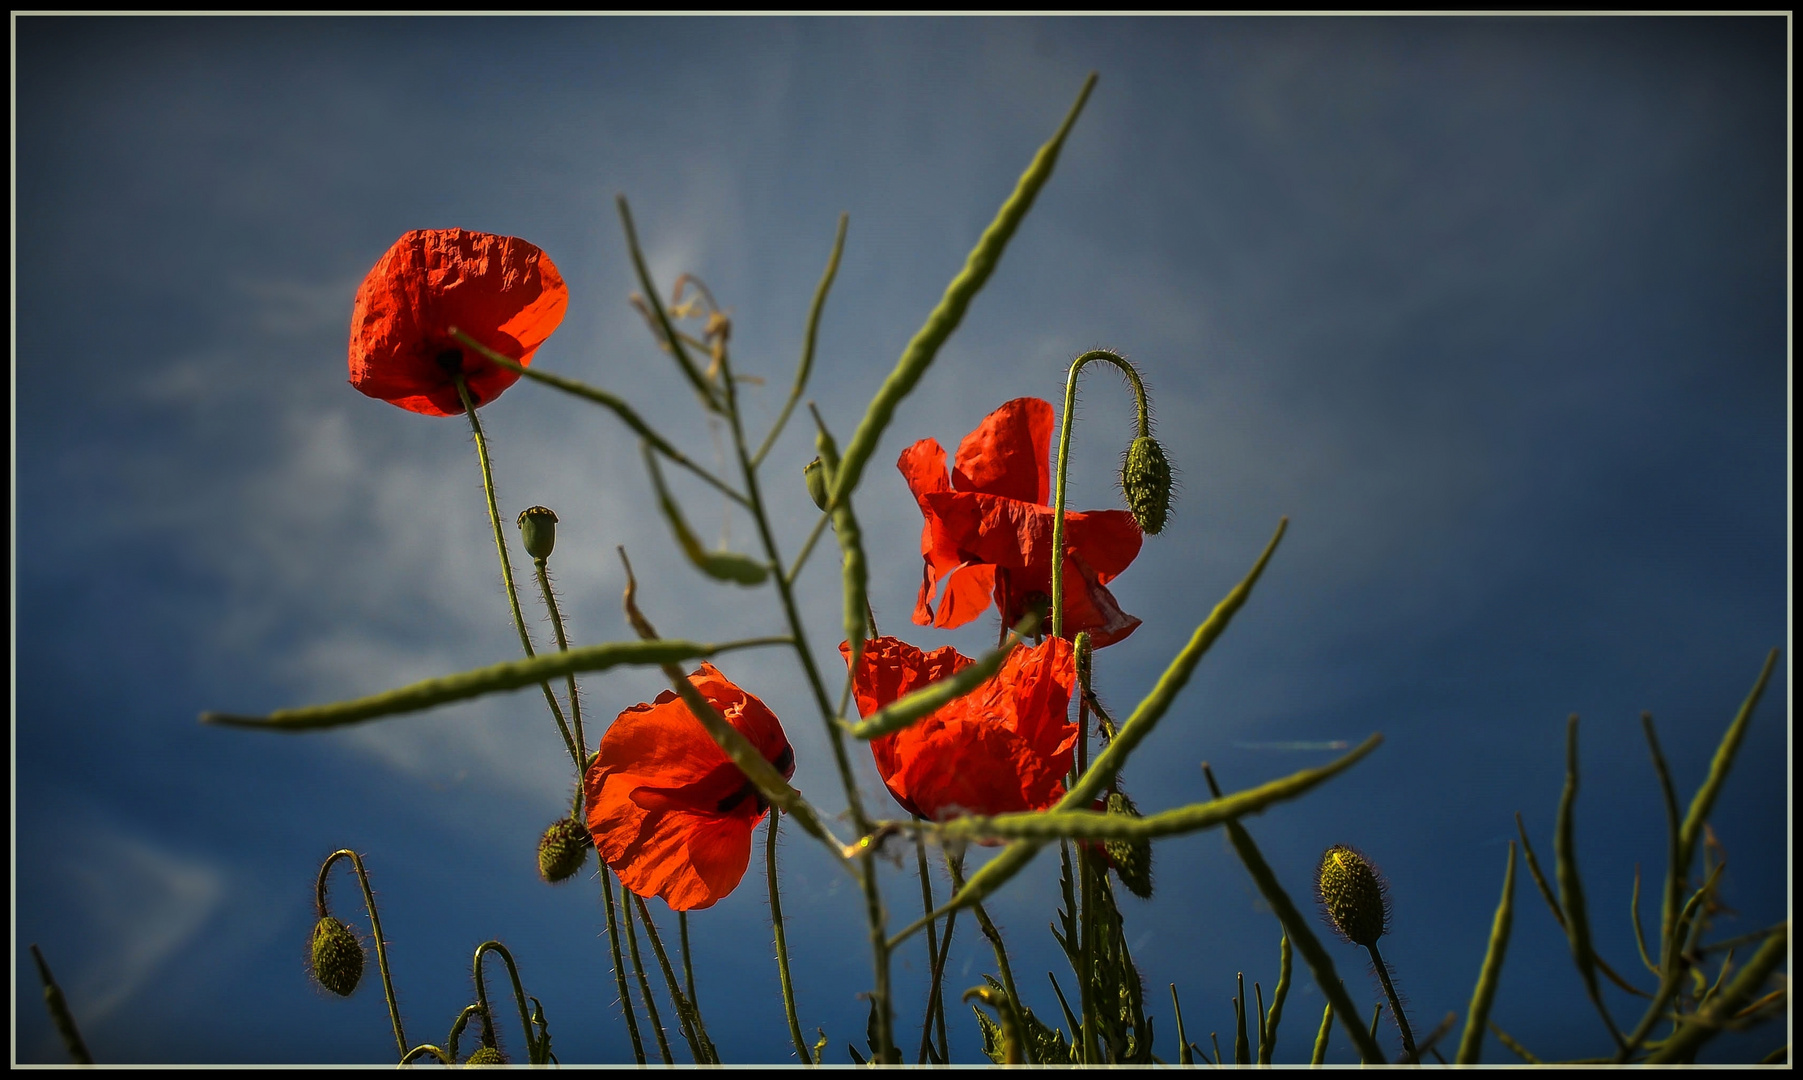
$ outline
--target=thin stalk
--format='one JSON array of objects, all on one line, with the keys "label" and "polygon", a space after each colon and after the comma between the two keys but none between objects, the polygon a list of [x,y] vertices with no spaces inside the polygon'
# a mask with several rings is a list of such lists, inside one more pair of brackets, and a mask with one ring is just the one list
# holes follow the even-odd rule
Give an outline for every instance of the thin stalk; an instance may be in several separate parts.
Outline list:
[{"label": "thin stalk", "polygon": [[[977,901],[972,907],[983,933],[990,941],[1009,1002],[1009,1008],[1014,1011],[1021,1030],[1025,1030],[1024,1022],[1020,1020],[1022,1007],[1003,939],[981,903]],[[947,864],[955,890],[963,888],[962,858],[956,860],[948,859]],[[1022,1047],[1025,1051],[1025,1039]]]},{"label": "thin stalk", "polygon": [[1272,1004],[1264,1017],[1264,1026],[1262,1038],[1264,1049],[1260,1060],[1260,1064],[1271,1064],[1278,1030],[1292,979],[1292,949],[1287,933],[1280,939],[1280,965],[1278,981],[1274,989]]},{"label": "thin stalk", "polygon": [[788,584],[793,586],[817,542],[831,520],[830,515],[822,513],[816,521],[788,571],[783,577]]},{"label": "thin stalk", "polygon": [[1494,917],[1491,937],[1468,1012],[1467,1025],[1454,1059],[1460,1065],[1474,1065],[1479,1063],[1483,1034],[1499,983],[1502,966],[1512,929],[1516,858],[1515,844],[1511,840],[1501,897]]},{"label": "thin stalk", "polygon": [[[923,911],[930,917],[935,907],[926,855],[924,837],[916,832],[915,841],[917,860],[917,870],[921,888]],[[921,1046],[917,1056],[917,1064],[926,1064],[928,1046],[931,1044],[936,1006],[934,995],[939,988],[935,986],[930,989],[923,1025]],[[929,921],[926,931],[927,956],[930,970],[938,955],[938,936],[934,922]]]},{"label": "thin stalk", "polygon": [[348,858],[361,887],[371,925],[384,993],[399,1054],[404,1057],[409,1049],[398,1010],[378,911],[364,866],[359,855],[350,849],[342,849],[331,854],[322,866],[316,884],[316,908],[320,918],[326,915],[326,883],[329,872],[334,863],[342,858]]},{"label": "thin stalk", "polygon": [[[529,659],[536,655],[520,606],[496,498],[491,463],[482,427],[464,377],[458,373],[455,382],[474,437],[483,481],[489,517],[496,545],[506,593],[523,650]],[[545,698],[579,774],[584,770],[584,763],[548,681],[540,683]]]},{"label": "thin stalk", "polygon": [[657,1011],[650,984],[645,972],[634,926],[634,919],[631,908],[633,896],[622,882],[621,889],[621,904],[631,958],[649,1020],[664,1064],[668,1065],[675,1064]]},{"label": "thin stalk", "polygon": [[[1663,888],[1661,910],[1659,969],[1668,962],[1672,945],[1670,938],[1679,906],[1683,872],[1680,868],[1680,821],[1674,785],[1657,737],[1650,712],[1643,712],[1641,719],[1656,775],[1659,781],[1668,834],[1668,866]],[[1638,931],[1638,906],[1636,902],[1636,923]]]},{"label": "thin stalk", "polygon": [[1053,636],[1062,636],[1064,523],[1068,458],[1078,377],[1082,368],[1092,361],[1101,360],[1113,364],[1127,377],[1135,394],[1138,436],[1150,435],[1147,400],[1143,383],[1131,364],[1114,352],[1106,350],[1092,350],[1081,355],[1073,363],[1069,371],[1061,423],[1055,480],[1051,583],[1051,632]]},{"label": "thin stalk", "polygon": [[711,1064],[704,1047],[699,1018],[682,992],[654,922],[642,897],[635,897],[638,913],[661,969],[680,1021],[685,1038],[689,1043],[695,1064]]},{"label": "thin stalk", "polygon": [[1234,1044],[1234,1059],[1236,1065],[1246,1065],[1252,1063],[1247,1031],[1243,973],[1236,973],[1237,985],[1237,993],[1233,1001],[1236,1025]]},{"label": "thin stalk", "polygon": [[776,852],[778,831],[779,814],[773,807],[770,813],[766,842],[766,866],[768,893],[772,917],[773,933],[786,1018],[798,1056],[804,1064],[816,1064],[807,1046],[799,1025],[789,961],[778,883]]},{"label": "thin stalk", "polygon": [[1372,941],[1366,947],[1369,952],[1390,1006],[1392,1014],[1400,1032],[1405,1058],[1412,1062],[1418,1059],[1418,1053],[1408,1021],[1392,982],[1386,962],[1382,958],[1376,942]]},{"label": "thin stalk", "polygon": [[1180,1065],[1190,1065],[1194,1063],[1193,1052],[1187,1039],[1180,1003],[1175,982],[1170,984],[1179,1048],[1178,1056]]},{"label": "thin stalk", "polygon": [[478,1000],[486,1017],[492,1018],[487,1001],[483,968],[484,957],[490,952],[499,953],[507,969],[524,1033],[527,1047],[529,1064],[543,1064],[533,1032],[532,1023],[515,963],[509,951],[497,941],[490,940],[477,947],[474,955],[473,968]]},{"label": "thin stalk", "polygon": [[834,243],[827,266],[818,285],[810,308],[802,353],[789,397],[766,437],[750,461],[754,468],[760,465],[777,440],[805,389],[812,367],[819,323],[827,295],[833,283],[839,264],[848,225],[848,215],[841,213]]},{"label": "thin stalk", "polygon": [[60,987],[55,980],[36,943],[29,946],[43,986],[46,1006],[72,1064],[81,1065],[94,1065],[92,1057],[78,1028]]},{"label": "thin stalk", "polygon": [[929,998],[938,1035],[941,1057],[949,1062],[949,1045],[946,1034],[943,992],[943,977],[954,933],[958,912],[955,908],[946,917],[944,934],[940,942],[939,950],[933,961]]},{"label": "thin stalk", "polygon": [[643,1045],[630,997],[623,960],[618,926],[609,870],[597,850],[597,860],[602,862],[600,873],[615,980],[634,1053],[636,1063],[643,1066],[646,1062]]},{"label": "thin stalk", "polygon": [[1100,1055],[1097,1045],[1098,1032],[1094,989],[1092,985],[1095,960],[1094,930],[1092,917],[1094,908],[1092,860],[1085,844],[1079,842],[1075,847],[1079,889],[1079,928],[1081,935],[1079,950],[1079,986],[1082,1029],[1080,1033],[1080,1064],[1100,1064]]},{"label": "thin stalk", "polygon": [[1310,1064],[1317,1066],[1324,1063],[1333,1022],[1334,1010],[1334,1005],[1330,1002],[1325,1005],[1322,1019],[1313,1048]]},{"label": "thin stalk", "polygon": [[704,1026],[701,1021],[701,1012],[695,985],[691,955],[687,911],[678,912],[681,954],[685,989],[690,1007],[694,1014],[700,1036],[711,1058],[718,1064],[718,1055],[711,1041],[706,1035]]},{"label": "thin stalk", "polygon": [[[535,558],[534,563],[543,599],[549,614],[558,648],[560,653],[568,653],[569,646],[564,625],[549,578],[547,560]],[[583,761],[578,773],[578,789],[576,812],[580,811],[580,792],[586,770],[587,747],[581,714],[578,688],[574,672],[566,675],[567,693],[575,743],[580,750]]]}]

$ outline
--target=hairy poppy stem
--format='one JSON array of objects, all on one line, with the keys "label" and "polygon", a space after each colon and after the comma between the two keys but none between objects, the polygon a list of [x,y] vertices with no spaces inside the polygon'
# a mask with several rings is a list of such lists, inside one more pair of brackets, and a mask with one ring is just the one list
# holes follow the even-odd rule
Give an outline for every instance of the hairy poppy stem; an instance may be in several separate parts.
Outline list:
[{"label": "hairy poppy stem", "polygon": [[[1020,1014],[1019,996],[1003,939],[981,903],[977,901],[971,905],[982,930],[991,943],[1008,1000],[1008,1009],[1020,1028],[1024,1031],[1024,1020]],[[952,877],[954,889],[963,889],[962,857],[954,860],[948,858],[947,865]],[[1037,1063],[1029,1060],[1029,1064]]]},{"label": "hairy poppy stem", "polygon": [[642,1065],[646,1063],[643,1045],[630,997],[621,948],[619,930],[609,870],[597,852],[597,860],[602,863],[600,873],[615,980],[637,1065]]},{"label": "hairy poppy stem", "polygon": [[654,922],[642,897],[635,896],[638,913],[666,981],[685,1038],[689,1043],[694,1063],[702,1065],[714,1063],[707,1053],[698,1014],[682,992]]},{"label": "hairy poppy stem", "polygon": [[492,1013],[487,1001],[483,967],[483,959],[489,952],[499,953],[507,969],[525,1037],[529,1064],[543,1064],[537,1041],[534,1036],[531,1018],[526,1006],[526,1000],[514,960],[504,945],[493,939],[480,944],[474,953],[473,970],[479,1004],[482,1008],[486,1025],[492,1022]]},{"label": "hairy poppy stem", "polygon": [[1079,372],[1090,362],[1099,360],[1114,364],[1129,380],[1135,395],[1137,411],[1137,432],[1140,437],[1149,436],[1149,413],[1145,389],[1139,374],[1125,358],[1109,350],[1093,350],[1080,355],[1070,366],[1061,420],[1055,483],[1051,581],[1051,634],[1062,637],[1064,583],[1063,579],[1064,547],[1064,522],[1068,458]]},{"label": "hairy poppy stem", "polygon": [[316,882],[316,911],[323,918],[326,912],[326,885],[330,869],[339,859],[348,858],[359,881],[370,920],[384,993],[399,1054],[405,1057],[409,1048],[405,1037],[394,991],[378,912],[366,871],[358,854],[350,849],[341,849],[331,854],[323,863]]},{"label": "hairy poppy stem", "polygon": [[[574,740],[580,752],[577,767],[577,788],[571,816],[580,818],[581,814],[582,787],[586,770],[587,748],[580,710],[579,695],[574,672],[567,674],[567,697],[570,708],[570,719],[574,729]],[[548,575],[548,559],[534,559],[535,568],[543,599],[549,614],[560,653],[567,653],[569,649],[565,628]]]},{"label": "hairy poppy stem", "polygon": [[632,963],[653,1032],[664,1064],[671,1066],[674,1062],[655,1003],[650,983],[645,972],[634,926],[632,907],[633,896],[623,882],[620,894],[622,912]]},{"label": "hairy poppy stem", "polygon": [[[471,427],[478,455],[490,520],[498,553],[504,584],[511,610],[524,652],[530,658],[536,655],[520,606],[496,498],[491,465],[484,434],[465,379],[461,374],[456,374],[455,383]],[[545,680],[540,686],[579,775],[585,765],[549,683]]]},{"label": "hairy poppy stem", "polygon": [[816,1064],[807,1046],[799,1025],[788,955],[778,880],[776,852],[780,813],[773,808],[770,814],[766,842],[766,866],[768,893],[772,917],[773,933],[786,1017],[791,1037],[800,1060],[805,1064]]},{"label": "hairy poppy stem", "polygon": [[[935,908],[923,836],[917,832],[915,836],[917,867],[921,888],[924,912],[929,919],[926,929],[927,956],[930,971],[938,956],[938,937],[932,914]],[[917,1057],[917,1064],[926,1064],[928,1049],[931,1045],[939,986],[936,979],[930,990],[923,1025],[921,1047]],[[940,1046],[944,1046],[943,1023],[940,1024]],[[944,1061],[944,1052],[939,1050],[940,1058]]]},{"label": "hairy poppy stem", "polygon": [[1375,941],[1366,945],[1390,1006],[1392,1015],[1398,1027],[1402,1042],[1405,1060],[1411,1063],[1418,1061],[1418,1051],[1400,999],[1393,985],[1387,964],[1381,956],[1377,945]]}]

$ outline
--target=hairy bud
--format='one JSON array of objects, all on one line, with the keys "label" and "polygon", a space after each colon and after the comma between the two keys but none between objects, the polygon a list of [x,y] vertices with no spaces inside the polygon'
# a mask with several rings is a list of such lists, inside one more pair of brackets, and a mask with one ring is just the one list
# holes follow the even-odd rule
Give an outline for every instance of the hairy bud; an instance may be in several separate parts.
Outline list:
[{"label": "hairy bud", "polygon": [[572,819],[566,818],[553,823],[542,836],[538,848],[538,865],[541,876],[547,883],[560,883],[574,876],[584,866],[588,849],[593,845],[588,831]]},{"label": "hairy bud", "polygon": [[[1150,899],[1152,895],[1152,846],[1149,840],[1107,841],[1105,848],[1108,858],[1121,882],[1134,895],[1142,899]],[[1109,794],[1105,808],[1108,814],[1137,818],[1142,816],[1125,792],[1117,791]]]},{"label": "hairy bud", "polygon": [[1331,925],[1346,941],[1369,948],[1388,930],[1390,912],[1387,886],[1377,868],[1357,850],[1344,845],[1335,845],[1324,852],[1317,874],[1317,892]]},{"label": "hairy bud", "polygon": [[327,914],[319,919],[312,936],[310,959],[313,977],[326,989],[340,996],[349,996],[359,983],[365,961],[362,945],[356,935],[346,924]]},{"label": "hairy bud", "polygon": [[554,548],[555,540],[555,527],[558,520],[553,511],[543,506],[532,506],[521,512],[517,520],[524,545],[529,555],[536,561],[542,561],[549,558]]},{"label": "hairy bud", "polygon": [[1152,535],[1162,531],[1167,521],[1171,496],[1171,477],[1170,468],[1161,444],[1148,435],[1136,437],[1128,448],[1121,472],[1121,484],[1128,506],[1143,532]]},{"label": "hairy bud", "polygon": [[478,1048],[465,1062],[466,1066],[484,1066],[507,1065],[506,1058],[497,1047],[485,1045]]}]

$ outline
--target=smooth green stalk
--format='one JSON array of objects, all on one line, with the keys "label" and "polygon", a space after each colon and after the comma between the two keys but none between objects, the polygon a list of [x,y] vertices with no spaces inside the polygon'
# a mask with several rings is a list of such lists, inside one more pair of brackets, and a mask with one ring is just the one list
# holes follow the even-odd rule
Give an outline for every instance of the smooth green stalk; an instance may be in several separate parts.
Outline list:
[{"label": "smooth green stalk", "polygon": [[1094,890],[1094,869],[1088,851],[1080,844],[1075,851],[1079,891],[1079,932],[1078,975],[1081,1021],[1079,1060],[1081,1064],[1101,1064],[1096,996],[1093,984],[1095,963]]},{"label": "smooth green stalk", "polygon": [[1318,1066],[1324,1063],[1329,1043],[1334,1013],[1334,1005],[1330,1002],[1325,1005],[1321,1022],[1313,1048],[1310,1062],[1311,1066]]},{"label": "smooth green stalk", "polygon": [[949,1062],[949,1045],[946,1034],[943,992],[943,977],[956,925],[958,911],[954,909],[946,915],[944,933],[939,943],[939,949],[932,962],[929,998],[930,1015],[936,1026],[939,1039],[939,1046],[942,1058]]},{"label": "smooth green stalk", "polygon": [[1013,631],[1006,644],[985,654],[976,661],[953,675],[906,694],[849,729],[855,738],[869,740],[899,731],[952,702],[973,692],[995,675],[1021,640],[1032,634],[1039,620],[1036,615],[1029,614]]},{"label": "smooth green stalk", "polygon": [[675,1064],[656,1007],[650,983],[645,971],[634,926],[634,917],[631,910],[633,900],[637,899],[622,882],[620,898],[631,959],[651,1026],[664,1064],[668,1065]]},{"label": "smooth green stalk", "polygon": [[1253,1063],[1249,1047],[1245,1013],[1243,973],[1236,973],[1237,989],[1236,996],[1232,1000],[1235,1016],[1234,1061],[1236,1065],[1247,1065]]},{"label": "smooth green stalk", "polygon": [[[577,764],[577,790],[572,817],[580,817],[582,789],[586,771],[588,753],[581,715],[579,696],[575,674],[566,675],[567,696],[575,743],[580,752]],[[559,651],[567,654],[569,647],[564,625],[549,578],[547,560],[535,558],[534,563],[543,599],[550,617]]]},{"label": "smooth green stalk", "polygon": [[660,935],[642,897],[635,897],[638,913],[664,977],[686,1039],[689,1044],[695,1064],[708,1064],[713,1063],[706,1050],[705,1038],[698,1011],[683,993],[661,940]]},{"label": "smooth green stalk", "polygon": [[1177,989],[1175,983],[1171,983],[1170,987],[1179,1047],[1178,1056],[1180,1065],[1194,1065],[1194,1058],[1192,1048],[1188,1042]]},{"label": "smooth green stalk", "polygon": [[1477,1065],[1480,1059],[1483,1035],[1499,984],[1501,972],[1512,928],[1516,857],[1515,843],[1511,840],[1502,892],[1493,920],[1492,934],[1471,1001],[1466,1026],[1454,1061],[1462,1065]]},{"label": "smooth green stalk", "polygon": [[[1362,1025],[1358,1011],[1337,975],[1332,960],[1320,943],[1309,924],[1277,880],[1248,832],[1235,820],[1226,823],[1230,840],[1242,862],[1284,929],[1309,966],[1324,994],[1341,1019],[1362,1060],[1367,1064],[1385,1064],[1384,1054]],[[1205,764],[1203,770],[1210,789],[1218,795],[1219,789],[1210,769]]]},{"label": "smooth green stalk", "polygon": [[1254,998],[1257,1009],[1256,1016],[1259,1024],[1257,1033],[1256,1060],[1260,1063],[1265,1063],[1269,1055],[1269,1050],[1266,1042],[1263,1021],[1265,1010],[1261,984],[1255,981],[1254,986],[1255,993]]},{"label": "smooth green stalk", "polygon": [[1702,1045],[1724,1028],[1739,1010],[1757,995],[1766,981],[1786,959],[1788,951],[1788,923],[1772,934],[1740,973],[1710,1004],[1685,1020],[1674,1034],[1646,1059],[1648,1064],[1663,1064],[1691,1062]]},{"label": "smooth green stalk", "polygon": [[790,567],[784,578],[785,582],[792,587],[818,540],[831,520],[831,515],[823,513],[819,516]]},{"label": "smooth green stalk", "polygon": [[409,1049],[404,1033],[392,982],[378,911],[368,879],[367,873],[358,854],[350,849],[341,849],[332,853],[323,863],[316,882],[316,909],[323,918],[326,912],[326,886],[330,868],[341,859],[349,858],[360,885],[370,920],[384,993],[399,1054],[404,1057]]},{"label": "smooth green stalk", "polygon": [[797,1055],[803,1064],[816,1064],[807,1046],[799,1025],[788,955],[778,882],[776,851],[779,822],[779,813],[772,809],[769,816],[765,856],[768,894],[772,917],[773,933],[786,1018]]},{"label": "smooth green stalk", "polygon": [[1647,948],[1639,907],[1641,887],[1640,865],[1636,862],[1632,886],[1630,908],[1631,922],[1635,936],[1637,949],[1645,967],[1656,977],[1660,970],[1653,960]]},{"label": "smooth green stalk", "polygon": [[641,444],[642,453],[658,504],[680,548],[694,566],[710,577],[747,586],[761,585],[774,569],[737,552],[708,550],[688,525],[675,499],[666,486],[655,456],[648,444]]},{"label": "smooth green stalk", "polygon": [[1501,1044],[1527,1063],[1535,1065],[1543,1064],[1541,1060],[1492,1021],[1488,1021],[1487,1025],[1491,1033],[1495,1035]]},{"label": "smooth green stalk", "polygon": [[1078,378],[1081,369],[1092,361],[1105,361],[1117,367],[1129,381],[1135,395],[1137,414],[1137,434],[1142,437],[1150,434],[1148,405],[1143,383],[1135,369],[1123,357],[1109,350],[1092,350],[1081,355],[1073,362],[1069,370],[1061,422],[1054,487],[1051,587],[1051,634],[1062,637],[1063,591],[1063,546],[1068,458]]},{"label": "smooth green stalk", "polygon": [[[496,498],[491,464],[482,427],[464,377],[458,373],[455,382],[473,434],[483,481],[488,511],[510,608],[523,650],[529,660],[536,655],[520,606]],[[578,772],[583,771],[584,763],[548,681],[541,682],[542,691]]]},{"label": "smooth green stalk", "polygon": [[497,953],[503,960],[507,969],[524,1033],[530,1064],[545,1064],[538,1040],[534,1036],[531,1018],[515,963],[509,951],[499,941],[489,940],[476,948],[473,961],[473,970],[479,1004],[486,1016],[492,1016],[486,994],[483,966],[484,957],[491,952]]},{"label": "smooth green stalk", "polygon": [[[1656,974],[1666,964],[1671,950],[1670,938],[1682,886],[1679,860],[1681,828],[1674,785],[1655,731],[1651,714],[1643,711],[1641,720],[1656,775],[1659,781],[1667,826],[1668,851],[1667,868],[1662,895],[1659,962],[1654,968]],[[1639,935],[1638,900],[1635,904],[1636,930]],[[1646,952],[1642,944],[1643,961]]]},{"label": "smooth green stalk", "polygon": [[521,661],[509,661],[435,679],[426,680],[375,695],[316,706],[279,710],[262,717],[204,712],[199,719],[204,723],[282,731],[295,731],[334,727],[415,711],[536,684],[575,673],[606,670],[621,665],[645,666],[670,664],[711,657],[741,649],[791,644],[791,637],[772,636],[715,644],[673,640],[614,642],[574,648],[565,653],[548,654]]},{"label": "smooth green stalk", "polygon": [[630,998],[624,966],[609,870],[597,851],[597,861],[602,863],[600,874],[607,922],[607,926],[616,984],[634,1053],[636,1064],[643,1065],[647,1062],[636,1018]]},{"label": "smooth green stalk", "polygon": [[90,1065],[94,1063],[60,987],[55,980],[38,946],[34,943],[29,946],[43,986],[43,993],[47,1009],[72,1064],[81,1065]]},{"label": "smooth green stalk", "polygon": [[1280,941],[1280,965],[1278,981],[1274,989],[1272,1004],[1265,1018],[1261,1040],[1262,1050],[1260,1064],[1272,1064],[1278,1028],[1281,1021],[1284,1006],[1291,983],[1292,971],[1292,948],[1286,933]]},{"label": "smooth green stalk", "polygon": [[964,315],[972,299],[988,280],[1011,238],[1054,169],[1061,148],[1096,82],[1096,75],[1091,73],[1055,135],[1043,145],[968,257],[963,269],[949,284],[941,300],[903,352],[891,374],[873,398],[844,451],[831,496],[834,503],[851,494],[861,479],[862,473],[901,400],[911,392]]},{"label": "smooth green stalk", "polygon": [[1710,812],[1730,770],[1751,718],[1775,666],[1780,651],[1774,647],[1769,653],[1758,679],[1722,738],[1711,764],[1710,771],[1694,797],[1680,829],[1677,867],[1680,883],[1687,875]]},{"label": "smooth green stalk", "polygon": [[1383,1006],[1382,1003],[1374,1004],[1373,1012],[1369,1027],[1369,1035],[1374,1041],[1380,1025]]},{"label": "smooth green stalk", "polygon": [[1602,1018],[1618,1048],[1626,1045],[1601,996],[1584,895],[1576,860],[1575,821],[1575,802],[1578,789],[1578,717],[1574,714],[1567,721],[1567,770],[1555,828],[1555,874],[1558,882],[1560,905],[1565,914],[1566,929],[1573,957],[1590,999]]},{"label": "smooth green stalk", "polygon": [[[917,872],[920,883],[923,907],[923,912],[930,916],[935,908],[929,870],[923,837],[917,833],[915,837]],[[936,1003],[934,996],[938,988],[934,986],[930,991],[923,1024],[921,1047],[917,1055],[917,1064],[925,1064],[932,1037]],[[926,943],[929,971],[936,961],[938,954],[938,938],[935,923],[929,920],[926,930],[927,936]]]},{"label": "smooth green stalk", "polygon": [[695,1015],[702,1039],[711,1058],[718,1062],[717,1050],[706,1035],[704,1025],[701,1025],[701,1012],[694,979],[690,945],[687,911],[678,912],[681,955],[682,960],[684,985],[688,1001]]},{"label": "smooth green stalk", "polygon": [[[861,528],[853,511],[851,495],[849,491],[829,505],[833,529],[842,551],[842,631],[849,649],[848,674],[857,670],[865,646],[867,613],[871,610],[868,599],[868,565],[862,542]],[[828,475],[833,475],[839,466],[837,445],[818,412],[810,406],[817,426],[816,447]]]},{"label": "smooth green stalk", "polygon": [[1419,1054],[1405,1013],[1391,979],[1387,964],[1383,959],[1376,942],[1372,941],[1365,946],[1370,955],[1391,1009],[1392,1015],[1398,1027],[1402,1042],[1404,1059],[1410,1062],[1417,1062]]},{"label": "smooth green stalk", "polygon": [[[1021,1005],[1005,945],[999,932],[980,903],[976,903],[971,906],[981,929],[992,945],[1012,1019],[1019,1025],[1018,1030],[1025,1030],[1024,1017],[1020,1013]],[[948,859],[947,864],[955,889],[962,889],[964,884],[961,859],[954,860]],[[1032,1064],[1032,1051],[1022,1039],[1023,1051],[1029,1058],[1027,1063]]]},{"label": "smooth green stalk", "polygon": [[527,367],[489,348],[453,327],[450,334],[467,348],[480,354],[493,363],[535,381],[609,409],[631,429],[667,459],[680,466],[740,505],[745,505],[747,501],[743,495],[683,454],[652,428],[622,399],[604,390],[533,367]]},{"label": "smooth green stalk", "polygon": [[622,194],[615,199],[627,241],[630,256],[648,304],[653,312],[665,342],[685,377],[690,383],[705,407],[714,412],[726,411],[715,390],[689,356],[682,339],[674,327],[658,295],[642,254],[627,201]]},{"label": "smooth green stalk", "polygon": [[815,351],[818,326],[827,296],[836,276],[848,226],[848,215],[841,213],[832,250],[811,304],[805,332],[803,349],[789,397],[759,448],[751,458],[751,465],[755,468],[761,464],[780,435],[804,391],[811,373]]}]

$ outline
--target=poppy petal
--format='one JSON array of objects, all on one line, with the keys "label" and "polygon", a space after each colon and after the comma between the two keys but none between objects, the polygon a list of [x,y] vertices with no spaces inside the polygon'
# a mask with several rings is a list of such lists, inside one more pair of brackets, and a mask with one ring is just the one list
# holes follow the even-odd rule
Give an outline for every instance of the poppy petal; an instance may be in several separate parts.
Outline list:
[{"label": "poppy petal", "polygon": [[966,563],[954,570],[945,581],[945,591],[932,625],[942,628],[953,628],[964,625],[981,615],[990,605],[995,581],[996,567],[975,563]]},{"label": "poppy petal", "polygon": [[1047,505],[1051,493],[1049,457],[1054,421],[1053,406],[1040,398],[1015,398],[993,411],[960,443],[953,467],[951,485],[958,490],[988,494]]}]

